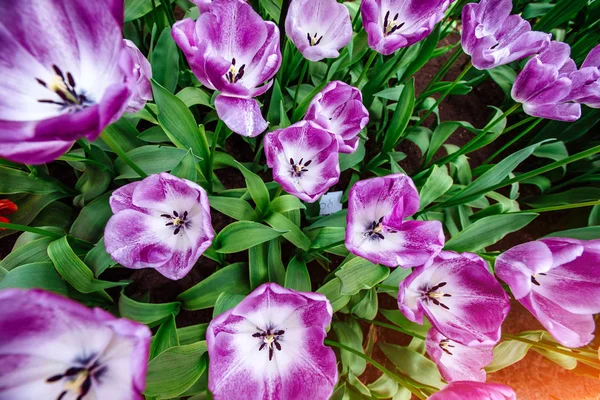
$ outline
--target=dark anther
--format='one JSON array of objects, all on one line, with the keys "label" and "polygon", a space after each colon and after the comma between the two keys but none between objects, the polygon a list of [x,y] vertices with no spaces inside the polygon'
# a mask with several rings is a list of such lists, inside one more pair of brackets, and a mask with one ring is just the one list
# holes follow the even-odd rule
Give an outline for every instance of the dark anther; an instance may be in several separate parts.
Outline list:
[{"label": "dark anther", "polygon": [[384,24],[384,31],[386,30],[389,22],[389,19],[390,11],[387,11],[386,15],[385,13]]},{"label": "dark anther", "polygon": [[171,218],[171,215],[167,214],[161,214],[161,217],[170,218]]},{"label": "dark anther", "polygon": [[290,164],[293,166],[295,164],[293,158],[290,158]]},{"label": "dark anther", "polygon": [[61,374],[60,375],[56,375],[51,377],[46,380],[46,382],[51,383],[49,382],[54,382],[60,380],[65,376]]},{"label": "dark anther", "polygon": [[57,400],[62,400],[65,396],[67,393],[67,391],[63,391],[57,398]]},{"label": "dark anther", "polygon": [[55,73],[59,76],[64,80],[64,76],[61,70],[58,66],[54,65],[52,67]]},{"label": "dark anther", "polygon": [[179,234],[179,233],[181,229],[182,228],[178,227],[174,230],[173,234],[175,235]]},{"label": "dark anther", "polygon": [[434,291],[447,285],[447,282],[443,282],[439,283],[439,284],[435,286],[430,289],[430,292]]},{"label": "dark anther", "polygon": [[532,277],[531,275],[531,282],[536,285],[539,286],[540,286],[540,284],[533,275]]},{"label": "dark anther", "polygon": [[69,72],[67,72],[67,79],[69,84],[73,89],[75,86],[75,82],[73,77],[71,73]]},{"label": "dark anther", "polygon": [[232,65],[235,66],[236,64],[236,59],[234,58],[232,58]]},{"label": "dark anther", "polygon": [[47,87],[46,83],[42,80],[38,78],[35,78],[37,82],[41,85],[45,87]]},{"label": "dark anther", "polygon": [[309,33],[307,31],[307,39],[310,45],[312,45],[312,39]]},{"label": "dark anther", "polygon": [[274,351],[272,347],[269,347],[269,361],[271,361],[274,353]]},{"label": "dark anther", "polygon": [[179,215],[177,211],[173,211],[173,215],[176,217],[179,217]]},{"label": "dark anther", "polygon": [[188,211],[185,211],[183,215],[184,220],[186,217],[187,219],[188,213]]},{"label": "dark anther", "polygon": [[304,165],[305,167],[310,165],[312,162],[312,160],[308,160]]},{"label": "dark anther", "polygon": [[77,400],[81,400],[86,396],[89,391],[91,387],[92,382],[91,380],[91,376],[88,376],[83,383],[81,387],[80,395],[77,398]]},{"label": "dark anther", "polygon": [[501,43],[496,43],[496,44],[489,48],[492,50],[496,49],[499,45]]},{"label": "dark anther", "polygon": [[396,21],[398,19],[399,15],[399,13],[395,14],[395,15],[393,20]]}]

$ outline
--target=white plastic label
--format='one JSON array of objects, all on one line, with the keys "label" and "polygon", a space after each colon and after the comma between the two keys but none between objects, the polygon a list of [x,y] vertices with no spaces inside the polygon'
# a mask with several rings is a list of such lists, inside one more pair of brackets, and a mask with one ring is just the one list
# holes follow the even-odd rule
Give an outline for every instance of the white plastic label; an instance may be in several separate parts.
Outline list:
[{"label": "white plastic label", "polygon": [[335,192],[331,192],[327,193],[321,197],[320,202],[320,216],[330,215],[338,211],[342,210],[342,205],[341,200],[343,193],[342,191],[337,191]]}]

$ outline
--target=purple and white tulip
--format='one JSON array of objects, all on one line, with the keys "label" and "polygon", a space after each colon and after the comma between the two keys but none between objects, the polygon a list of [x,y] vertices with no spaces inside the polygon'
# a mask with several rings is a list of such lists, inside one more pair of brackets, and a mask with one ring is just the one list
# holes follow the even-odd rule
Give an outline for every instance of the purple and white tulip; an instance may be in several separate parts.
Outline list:
[{"label": "purple and white tulip", "polygon": [[258,102],[253,98],[266,92],[272,85],[271,79],[279,69],[282,59],[279,44],[279,28],[272,22],[264,21],[248,4],[242,1],[221,0],[212,2],[195,22],[188,18],[176,23],[172,30],[172,36],[185,55],[192,70],[202,84],[211,89],[221,92],[215,100],[215,107],[218,115],[232,131],[244,136],[253,137],[258,135],[266,129],[268,124],[262,116]]},{"label": "purple and white tulip", "polygon": [[422,324],[424,314],[440,333],[454,341],[467,345],[482,343],[492,345],[500,341],[501,325],[508,313],[510,308],[508,297],[500,284],[488,270],[486,262],[477,255],[469,253],[459,254],[443,250],[438,256],[427,264],[416,269],[399,285],[398,305],[403,314],[411,321]]},{"label": "purple and white tulip", "polygon": [[461,381],[473,381],[486,382],[486,373],[483,368],[492,362],[494,345],[488,344],[473,343],[469,345],[465,345],[448,338],[432,327],[426,337],[426,350],[428,354],[436,364],[443,378],[448,382]]},{"label": "purple and white tulip", "polygon": [[547,33],[532,31],[529,22],[518,15],[511,15],[512,5],[512,0],[482,0],[478,3],[470,3],[464,6],[462,13],[463,30],[462,35],[462,46],[465,53],[471,56],[474,67],[481,70],[489,69],[531,56],[547,46],[551,39],[551,35]]},{"label": "purple and white tulip", "polygon": [[337,364],[335,354],[331,348],[324,346],[323,342],[326,335],[326,328],[332,321],[332,306],[324,295],[316,293],[302,293],[287,289],[273,283],[261,285],[235,307],[214,319],[209,325],[206,335],[209,358],[209,388],[216,400],[229,399],[304,399],[325,400],[330,398],[338,378]]},{"label": "purple and white tulip", "polygon": [[536,317],[558,342],[567,347],[581,347],[586,345],[592,340],[595,329],[593,314],[600,313],[600,240],[587,241],[563,238],[548,238],[519,245],[501,254],[496,261],[495,270],[498,277],[508,284],[515,298]]},{"label": "purple and white tulip", "polygon": [[273,179],[280,184],[285,191],[304,201],[312,203],[324,194],[327,190],[338,182],[340,175],[338,148],[338,142],[335,135],[310,121],[301,121],[289,127],[268,133],[264,139],[264,149],[268,166],[273,169]]},{"label": "purple and white tulip", "polygon": [[292,0],[290,6],[285,23],[286,34],[307,60],[314,61],[319,61],[325,58],[336,58],[340,55],[339,50],[347,45],[352,38],[353,30],[349,12],[346,6],[334,0]]},{"label": "purple and white tulip", "polygon": [[514,82],[512,90],[512,99],[523,104],[523,110],[529,115],[537,117],[569,122],[575,121],[581,117],[581,105],[572,101],[573,82],[570,75],[578,70],[575,63],[570,57],[570,46],[565,43],[553,41],[538,55],[529,60]]},{"label": "purple and white tulip", "polygon": [[432,400],[516,400],[517,398],[515,393],[511,388],[504,385],[493,383],[485,383],[469,381],[458,381],[449,384],[440,391],[432,395],[429,399]]},{"label": "purple and white tulip", "polygon": [[570,96],[573,100],[579,103],[584,104],[592,108],[600,108],[600,45],[598,45],[589,53],[581,67],[578,71],[572,73],[570,77],[573,83],[573,87]]},{"label": "purple and white tulip", "polygon": [[98,308],[90,309],[65,297],[41,290],[6,289],[0,292],[0,398],[14,400],[49,399],[74,400],[108,399],[115,400],[143,399],[151,333],[145,325],[124,319],[119,319]]},{"label": "purple and white tulip", "polygon": [[134,84],[132,76],[133,66],[122,36],[123,4],[122,0],[78,1],[25,0],[17,2],[3,2],[0,17],[0,73],[2,80],[0,87],[0,157],[21,163],[40,164],[52,161],[67,151],[78,138],[94,140],[106,126],[119,118],[126,109]]},{"label": "purple and white tulip", "polygon": [[[196,5],[201,13],[206,11],[209,9],[213,2],[218,1],[230,1],[228,0],[189,0]],[[247,1],[245,0],[235,0],[240,2],[247,3]]]},{"label": "purple and white tulip", "polygon": [[340,81],[333,81],[314,97],[310,104],[304,119],[314,122],[335,134],[339,145],[339,153],[353,153],[357,149],[359,142],[358,134],[369,123],[369,113],[362,101],[362,93],[358,89]]},{"label": "purple and white tulip", "polygon": [[150,64],[146,58],[132,41],[124,39],[125,44],[133,60],[133,80],[135,83],[135,87],[131,98],[128,103],[126,111],[131,113],[135,113],[144,108],[146,102],[153,99],[152,89],[150,81],[152,77],[152,70]]},{"label": "purple and white tulip", "polygon": [[359,181],[350,189],[349,196],[345,245],[349,251],[372,262],[392,267],[400,266],[406,268],[423,265],[442,250],[445,242],[442,225],[439,221],[414,221],[405,219],[418,211],[420,200],[416,187],[410,177],[401,173]]},{"label": "purple and white tulip", "polygon": [[110,205],[114,214],[106,224],[104,240],[107,251],[115,261],[125,267],[134,269],[153,268],[169,279],[176,280],[183,278],[192,268],[204,251],[211,245],[214,234],[211,221],[209,201],[205,190],[193,182],[173,176],[167,173],[150,176],[141,181],[128,184],[114,191],[110,199]]},{"label": "purple and white tulip", "polygon": [[361,6],[361,12],[364,28],[368,35],[368,44],[370,48],[384,55],[389,55],[401,48],[407,47],[422,40],[429,35],[437,23],[442,19],[452,0],[363,0]]}]

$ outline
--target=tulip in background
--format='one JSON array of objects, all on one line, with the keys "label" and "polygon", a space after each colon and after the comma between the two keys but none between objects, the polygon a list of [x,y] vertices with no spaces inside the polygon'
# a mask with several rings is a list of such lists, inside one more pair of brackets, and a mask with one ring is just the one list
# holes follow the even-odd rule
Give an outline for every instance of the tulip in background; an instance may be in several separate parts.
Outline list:
[{"label": "tulip in background", "polygon": [[152,71],[150,63],[147,60],[132,41],[125,39],[124,41],[131,56],[134,61],[133,78],[136,83],[135,88],[127,106],[126,112],[135,113],[144,108],[147,101],[151,101],[153,98],[150,80],[152,77]]},{"label": "tulip in background", "polygon": [[41,290],[8,289],[0,291],[0,399],[29,400],[36,398],[61,399],[83,399],[140,400],[145,387],[151,332],[145,325],[124,319],[118,319],[100,308],[90,309],[65,297]]},{"label": "tulip in background", "polygon": [[188,273],[205,250],[211,245],[214,233],[211,223],[210,208],[207,195],[204,189],[192,182],[178,178],[167,173],[162,173],[157,175],[152,175],[139,182],[133,182],[114,191],[110,199],[110,206],[114,214],[108,222],[106,226],[104,239],[107,251],[116,262],[128,268],[138,269],[143,268],[154,268],[168,279],[177,280],[182,278]]},{"label": "tulip in background", "polygon": [[496,261],[496,273],[500,279],[507,283],[516,299],[531,312],[559,343],[568,347],[581,347],[586,345],[594,338],[595,324],[593,315],[600,312],[600,240],[585,241],[565,238],[549,238],[518,245],[500,255]]},{"label": "tulip in background", "polygon": [[259,286],[236,306],[211,321],[206,337],[210,359],[209,370],[209,388],[216,400],[227,400],[237,398],[260,399],[305,399],[328,400],[338,379],[336,356],[332,349],[323,345],[326,334],[326,329],[331,322],[333,311],[330,303],[324,295],[316,293],[304,293],[286,289],[274,283]]},{"label": "tulip in background", "polygon": [[268,125],[261,113],[260,107],[254,97],[264,94],[272,85],[272,79],[281,66],[281,54],[279,44],[279,29],[273,22],[265,21],[245,2],[228,0],[212,2],[195,22],[190,19],[185,19],[173,25],[172,36],[185,55],[196,77],[207,87],[220,92],[215,101],[215,106],[220,119],[234,132],[243,136],[254,137],[265,131]]},{"label": "tulip in background", "polygon": [[418,193],[410,177],[403,174],[395,174],[379,178],[374,178],[357,182],[350,190],[348,204],[347,226],[345,240],[346,248],[351,252],[372,262],[392,267],[400,266],[406,268],[422,265],[440,252],[445,242],[442,225],[437,221],[417,221],[405,220],[418,211],[420,201]]},{"label": "tulip in background", "polygon": [[310,104],[307,112],[305,116],[305,120],[312,121],[335,134],[339,145],[339,153],[351,153],[357,150],[359,139],[358,134],[365,128],[369,121],[369,112],[363,104],[361,91],[341,81],[335,81],[330,83],[320,92],[314,97]]},{"label": "tulip in background", "polygon": [[517,399],[516,395],[512,389],[503,385],[492,383],[484,383],[468,381],[452,382],[439,392],[433,395],[428,399],[433,400],[515,400]]},{"label": "tulip in background", "polygon": [[570,78],[572,81],[573,87],[569,97],[579,103],[584,104],[592,108],[600,108],[600,44],[590,51],[581,67],[578,71],[571,73]]}]

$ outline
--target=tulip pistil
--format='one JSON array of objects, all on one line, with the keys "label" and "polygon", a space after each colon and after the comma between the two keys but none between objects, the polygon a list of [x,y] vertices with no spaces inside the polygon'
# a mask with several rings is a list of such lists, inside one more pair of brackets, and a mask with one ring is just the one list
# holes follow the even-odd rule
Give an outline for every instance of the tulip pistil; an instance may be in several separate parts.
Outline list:
[{"label": "tulip pistil", "polygon": [[268,348],[269,354],[269,361],[271,361],[273,357],[275,348],[279,351],[281,351],[281,345],[279,341],[281,337],[285,332],[284,330],[274,330],[268,329],[265,331],[259,328],[259,332],[254,333],[252,336],[256,338],[262,338],[261,343],[259,347],[259,351],[263,350],[265,347]]},{"label": "tulip pistil", "polygon": [[39,78],[35,78],[38,83],[53,92],[60,97],[60,101],[49,99],[41,99],[37,102],[58,105],[69,110],[69,112],[74,112],[86,108],[93,103],[83,94],[77,92],[75,79],[71,73],[67,71],[66,76],[58,66],[53,65],[54,74],[48,83]]},{"label": "tulip pistil", "polygon": [[403,22],[399,23],[397,21],[399,17],[398,13],[395,14],[394,18],[390,21],[389,16],[390,18],[390,11],[387,11],[387,12],[384,19],[384,36],[387,36],[393,33],[397,30],[403,27],[406,24]]}]

